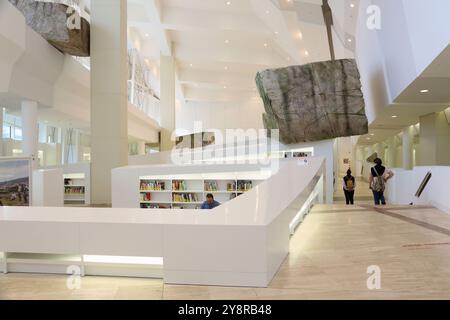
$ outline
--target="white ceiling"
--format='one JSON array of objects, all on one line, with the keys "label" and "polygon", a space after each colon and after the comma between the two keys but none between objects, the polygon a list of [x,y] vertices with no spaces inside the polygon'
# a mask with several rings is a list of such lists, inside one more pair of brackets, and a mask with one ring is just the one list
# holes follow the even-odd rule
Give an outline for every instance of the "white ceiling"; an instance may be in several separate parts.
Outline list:
[{"label": "white ceiling", "polygon": [[[254,79],[258,71],[266,69],[330,59],[326,31],[322,17],[321,0],[172,0],[128,0],[128,16],[130,31],[130,37],[153,68],[157,67],[160,52],[173,55],[176,59],[178,74],[178,98],[183,101],[214,102],[236,101],[244,98],[258,96]],[[344,34],[354,34],[354,30],[346,29],[345,21],[349,11],[357,13],[357,8],[352,9],[348,4],[350,0],[329,0],[336,14],[336,32],[341,29]],[[336,44],[342,46],[346,41],[339,44],[339,39],[335,39]],[[340,17],[342,11],[345,15]]]},{"label": "white ceiling", "polygon": [[[401,132],[403,128],[418,123],[421,116],[447,109],[450,105],[450,44],[423,72],[420,76],[416,79],[395,99],[395,103],[387,107],[383,111],[371,125],[371,129],[376,132],[375,136],[365,135],[360,138],[360,144],[370,144],[380,142],[385,140],[386,133],[391,135]],[[426,92],[420,92],[423,90],[429,90]]]}]

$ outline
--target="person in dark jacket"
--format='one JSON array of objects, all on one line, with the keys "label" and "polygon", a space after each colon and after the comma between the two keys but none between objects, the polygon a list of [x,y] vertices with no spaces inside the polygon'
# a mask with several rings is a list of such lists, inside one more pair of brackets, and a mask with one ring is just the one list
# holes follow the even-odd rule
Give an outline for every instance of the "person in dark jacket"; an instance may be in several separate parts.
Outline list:
[{"label": "person in dark jacket", "polygon": [[354,196],[355,192],[356,184],[355,178],[352,176],[352,172],[350,169],[347,171],[347,175],[343,178],[343,188],[346,200],[346,204],[349,205],[354,205]]}]

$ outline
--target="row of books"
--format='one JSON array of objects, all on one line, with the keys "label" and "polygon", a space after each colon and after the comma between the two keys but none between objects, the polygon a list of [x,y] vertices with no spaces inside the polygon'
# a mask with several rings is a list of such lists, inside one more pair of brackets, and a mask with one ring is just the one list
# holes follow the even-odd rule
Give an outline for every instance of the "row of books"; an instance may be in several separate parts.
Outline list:
[{"label": "row of books", "polygon": [[141,204],[141,209],[170,209],[172,208],[171,205],[167,204]]},{"label": "row of books", "polygon": [[65,194],[85,194],[85,187],[67,187],[66,185],[65,190]]},{"label": "row of books", "polygon": [[152,199],[151,193],[141,193],[140,196],[140,200],[143,201],[151,201]]},{"label": "row of books", "polygon": [[182,180],[180,181],[173,181],[172,184],[172,190],[177,191],[183,191],[187,190],[187,188],[186,181]]},{"label": "row of books", "polygon": [[172,199],[173,197],[173,202],[199,202],[200,200],[197,194],[193,193],[178,194],[174,193]]},{"label": "row of books", "polygon": [[252,181],[238,181],[237,188],[238,191],[247,191],[252,189],[253,188],[253,184]]},{"label": "row of books", "polygon": [[218,188],[218,183],[215,181],[209,181],[204,183],[204,190],[207,191],[216,191],[220,190]]},{"label": "row of books", "polygon": [[165,191],[165,182],[163,181],[147,180],[143,180],[142,182],[141,180],[140,190],[157,191]]}]

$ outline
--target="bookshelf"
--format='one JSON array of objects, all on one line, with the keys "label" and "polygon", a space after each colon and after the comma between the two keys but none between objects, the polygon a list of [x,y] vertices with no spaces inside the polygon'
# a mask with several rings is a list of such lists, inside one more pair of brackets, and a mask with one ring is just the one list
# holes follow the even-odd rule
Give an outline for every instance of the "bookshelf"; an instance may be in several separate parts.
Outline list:
[{"label": "bookshelf", "polygon": [[249,191],[263,180],[257,179],[227,179],[221,176],[220,178],[216,179],[208,177],[208,179],[185,179],[181,178],[177,179],[160,179],[148,177],[140,177],[140,207],[143,209],[200,209],[208,193],[213,194],[215,200],[222,204],[235,198]]},{"label": "bookshelf", "polygon": [[85,175],[81,173],[77,174],[66,174],[62,177],[64,177],[64,204],[69,205],[84,205],[86,202],[86,190]]}]

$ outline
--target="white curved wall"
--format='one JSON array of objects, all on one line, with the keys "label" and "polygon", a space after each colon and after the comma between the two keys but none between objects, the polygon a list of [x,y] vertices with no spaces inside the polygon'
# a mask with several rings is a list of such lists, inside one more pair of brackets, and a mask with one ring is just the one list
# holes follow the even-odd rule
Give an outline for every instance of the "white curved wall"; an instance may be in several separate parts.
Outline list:
[{"label": "white curved wall", "polygon": [[[370,124],[380,115],[384,107],[393,103],[400,94],[415,80],[419,77],[424,70],[450,43],[450,19],[447,18],[450,11],[450,1],[444,0],[361,0],[356,39],[356,56],[361,74],[361,79],[366,102],[366,111]],[[368,28],[367,23],[369,16],[366,11],[372,4],[380,8],[381,30],[372,30]]]}]

